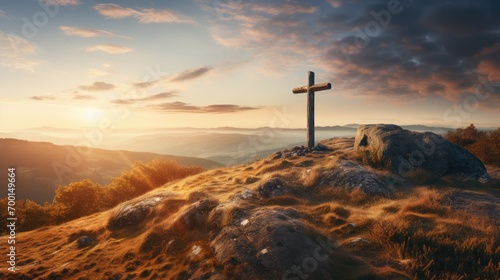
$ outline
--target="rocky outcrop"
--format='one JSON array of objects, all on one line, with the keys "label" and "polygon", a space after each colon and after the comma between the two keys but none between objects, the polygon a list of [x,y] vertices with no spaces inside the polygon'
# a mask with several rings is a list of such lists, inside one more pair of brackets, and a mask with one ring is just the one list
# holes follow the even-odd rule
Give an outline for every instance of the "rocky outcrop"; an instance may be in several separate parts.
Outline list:
[{"label": "rocky outcrop", "polygon": [[120,228],[130,226],[134,226],[143,222],[146,218],[151,212],[153,208],[157,206],[163,200],[168,197],[174,196],[174,193],[165,192],[167,193],[160,193],[150,197],[139,200],[135,199],[122,204],[118,209],[116,213],[110,218],[108,225],[112,228]]},{"label": "rocky outcrop", "polygon": [[[300,279],[336,279],[339,269],[339,264],[348,261],[356,263],[362,268],[363,264],[342,252],[337,243],[323,236],[309,228],[303,223],[295,210],[291,209],[280,209],[276,210],[258,209],[253,212],[250,217],[242,219],[237,225],[224,227],[210,244],[215,254],[215,258],[222,264],[238,265],[242,266],[241,274],[252,279]],[[357,271],[351,270],[347,274],[356,275]]]},{"label": "rocky outcrop", "polygon": [[324,172],[321,176],[320,186],[342,187],[348,190],[352,190],[357,188],[368,194],[379,195],[387,195],[394,191],[394,188],[386,183],[388,182],[372,171],[369,170],[365,167],[351,160],[339,160],[334,168]]},{"label": "rocky outcrop", "polygon": [[278,177],[274,177],[266,181],[258,187],[258,191],[262,198],[267,198],[285,195],[289,193],[290,193],[289,188],[289,183],[287,182],[283,179]]},{"label": "rocky outcrop", "polygon": [[422,133],[406,130],[396,125],[380,124],[375,125],[363,125],[359,127],[355,139],[354,150],[367,151],[372,159],[385,161],[393,173],[402,177],[407,177],[412,175],[417,168],[423,169],[436,177],[441,177],[446,175],[450,175],[465,179],[471,179],[486,183],[490,178],[482,162],[476,157],[463,148],[434,133],[428,132]]}]

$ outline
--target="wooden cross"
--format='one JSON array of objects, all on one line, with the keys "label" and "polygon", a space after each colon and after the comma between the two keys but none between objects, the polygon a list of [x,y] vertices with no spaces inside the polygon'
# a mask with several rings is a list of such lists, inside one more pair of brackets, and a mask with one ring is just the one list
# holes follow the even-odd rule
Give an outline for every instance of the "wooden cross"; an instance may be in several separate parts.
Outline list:
[{"label": "wooden cross", "polygon": [[329,83],[315,84],[314,77],[315,77],[314,72],[310,71],[308,73],[308,84],[309,85],[295,88],[291,91],[295,94],[302,93],[307,93],[307,144],[308,148],[313,148],[315,144],[314,135],[315,124],[314,119],[314,95],[315,91],[327,90],[331,89],[331,84]]}]

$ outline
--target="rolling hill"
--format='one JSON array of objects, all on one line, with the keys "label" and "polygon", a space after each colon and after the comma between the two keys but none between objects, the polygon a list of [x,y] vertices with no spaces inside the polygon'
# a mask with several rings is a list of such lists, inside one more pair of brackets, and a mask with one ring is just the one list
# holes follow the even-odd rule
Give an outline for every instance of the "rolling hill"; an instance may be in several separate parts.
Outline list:
[{"label": "rolling hill", "polygon": [[[148,162],[154,159],[173,160],[177,161],[180,165],[199,166],[209,169],[222,166],[220,164],[210,160],[192,157],[165,155],[143,152],[137,152],[110,150],[71,146],[67,145],[63,146],[44,142],[35,142],[13,139],[0,139],[0,166],[3,171],[10,167],[16,167],[17,173],[17,199],[30,199],[42,204],[46,201],[51,202],[53,198],[55,189],[60,185],[64,185],[85,179],[90,179],[95,182],[103,185],[109,183],[112,178],[117,176],[123,171],[130,169],[133,163],[138,161]],[[1,182],[7,182],[7,172],[1,172],[0,177]],[[4,198],[7,194],[6,190],[0,195]]]},{"label": "rolling hill", "polygon": [[[85,217],[60,225],[16,234],[16,253],[18,257],[15,275],[4,267],[0,268],[1,279],[301,279],[441,279],[497,279],[500,275],[500,237],[499,233],[500,179],[498,168],[488,167],[492,180],[487,184],[457,181],[452,178],[432,178],[420,173],[397,185],[388,185],[379,179],[390,177],[388,171],[367,166],[353,148],[354,138],[321,141],[326,148],[309,152],[299,147],[282,151],[252,163],[212,170],[167,184],[144,195],[121,204],[111,210]],[[7,236],[0,239],[0,250],[8,253]]]}]

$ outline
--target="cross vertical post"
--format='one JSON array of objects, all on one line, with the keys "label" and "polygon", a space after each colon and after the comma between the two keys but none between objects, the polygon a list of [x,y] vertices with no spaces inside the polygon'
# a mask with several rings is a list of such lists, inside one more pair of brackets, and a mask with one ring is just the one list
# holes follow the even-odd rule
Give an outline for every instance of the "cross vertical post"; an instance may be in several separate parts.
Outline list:
[{"label": "cross vertical post", "polygon": [[315,100],[314,97],[314,92],[311,88],[314,84],[315,80],[315,76],[314,72],[310,71],[308,73],[308,78],[307,101],[307,139],[306,137],[307,146],[310,148],[314,147],[315,139],[315,135],[314,128],[315,130],[314,111]]},{"label": "cross vertical post", "polygon": [[291,91],[295,94],[300,93],[307,93],[307,138],[306,140],[308,148],[313,148],[315,143],[315,136],[314,131],[315,127],[314,114],[314,95],[315,91],[319,91],[331,89],[331,83],[315,84],[315,77],[314,72],[310,71],[308,73],[308,83],[306,86],[295,88]]}]

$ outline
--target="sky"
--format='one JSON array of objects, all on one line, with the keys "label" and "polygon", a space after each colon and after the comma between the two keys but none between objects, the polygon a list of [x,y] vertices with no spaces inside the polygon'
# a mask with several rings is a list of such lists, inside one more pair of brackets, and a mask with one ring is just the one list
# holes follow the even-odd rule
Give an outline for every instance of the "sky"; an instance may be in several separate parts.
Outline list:
[{"label": "sky", "polygon": [[306,126],[306,94],[292,94],[292,88],[306,85],[308,71],[314,71],[317,83],[331,82],[332,90],[316,92],[316,126],[377,123],[416,124],[462,127],[472,123],[480,127],[500,127],[500,0],[455,1],[407,0],[327,0],[303,1],[287,0],[265,1],[235,0],[128,0],[111,2],[88,0],[0,0],[0,131],[38,127],[76,128],[103,127],[124,128],[207,127],[276,127],[299,128]]}]

